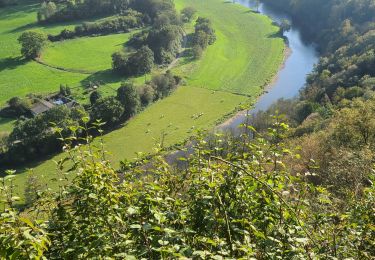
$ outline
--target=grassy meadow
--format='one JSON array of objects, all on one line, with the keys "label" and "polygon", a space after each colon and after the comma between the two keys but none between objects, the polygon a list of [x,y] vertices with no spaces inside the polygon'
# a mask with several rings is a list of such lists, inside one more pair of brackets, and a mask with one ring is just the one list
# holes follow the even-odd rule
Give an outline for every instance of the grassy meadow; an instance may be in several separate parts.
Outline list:
[{"label": "grassy meadow", "polygon": [[[164,146],[170,146],[180,142],[192,135],[196,129],[210,129],[222,118],[240,105],[248,104],[260,94],[263,88],[274,76],[283,59],[284,44],[282,39],[274,36],[277,29],[268,18],[252,12],[246,8],[219,0],[174,0],[179,10],[185,6],[194,6],[198,11],[198,15],[210,18],[216,31],[217,41],[207,49],[200,61],[192,61],[188,58],[181,58],[172,71],[184,78],[185,84],[170,96],[153,104],[133,118],[123,127],[108,134],[104,138],[106,150],[110,153],[109,159],[117,165],[120,160],[134,158],[137,152],[152,152],[155,143],[159,143],[164,135]],[[108,95],[114,92],[121,79],[115,76],[107,69],[110,64],[110,58],[106,52],[110,53],[126,40],[126,35],[119,34],[107,36],[76,39],[50,45],[43,53],[43,61],[56,66],[82,70],[97,71],[91,75],[58,71],[33,62],[22,64],[11,69],[5,64],[4,69],[8,72],[7,76],[0,75],[0,90],[9,88],[10,94],[0,96],[0,103],[15,95],[20,95],[30,92],[45,92],[57,90],[60,83],[66,83],[77,86],[90,80],[102,80],[107,83],[102,90]],[[15,28],[26,27],[35,21],[35,11],[27,12],[20,7],[10,15],[6,22],[8,29],[4,30],[0,17],[0,37],[11,34],[14,40],[9,40],[7,54],[0,52],[0,59],[9,57],[19,59],[19,50],[16,40],[19,33],[9,33]],[[55,161],[61,159],[63,155],[57,155],[47,160],[28,165],[41,180],[53,188],[56,183],[49,181],[55,177]],[[26,169],[20,167],[16,182],[21,198],[26,178]],[[60,31],[65,25],[58,25],[48,28],[40,28],[49,31]],[[28,85],[16,76],[23,71],[27,74],[23,76]],[[192,25],[186,25],[187,34],[192,31]],[[135,81],[141,83],[145,77],[140,77]],[[74,59],[74,53],[80,54],[80,58]],[[76,95],[83,91],[78,88]],[[19,88],[18,92],[11,88]],[[0,12],[6,13],[6,9]]]},{"label": "grassy meadow", "polygon": [[122,34],[116,34],[97,37],[84,37],[52,43],[43,53],[41,60],[49,65],[61,67],[68,70],[92,72],[93,73],[107,69],[111,69],[112,63],[111,55],[115,52],[120,50],[124,47],[124,43],[127,42],[133,33],[126,33]]},{"label": "grassy meadow", "polygon": [[217,40],[213,46],[207,49],[202,59],[196,63],[188,63],[178,69],[182,75],[186,75],[189,85],[234,93],[250,95],[257,95],[262,88],[266,85],[279,68],[284,56],[284,43],[282,39],[276,36],[278,31],[278,27],[272,25],[272,21],[268,18],[262,15],[253,13],[252,11],[239,5],[235,5],[230,1],[206,0],[175,0],[177,7],[192,6],[196,8],[201,16],[210,18],[216,30]]}]

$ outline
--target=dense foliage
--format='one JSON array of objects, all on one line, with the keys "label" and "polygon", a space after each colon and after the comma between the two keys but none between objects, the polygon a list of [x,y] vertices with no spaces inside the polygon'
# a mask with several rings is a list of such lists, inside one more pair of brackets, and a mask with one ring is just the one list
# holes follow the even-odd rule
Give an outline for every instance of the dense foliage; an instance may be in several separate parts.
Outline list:
[{"label": "dense foliage", "polygon": [[112,62],[113,62],[112,66],[114,70],[118,73],[122,75],[129,76],[139,76],[151,72],[154,64],[154,54],[152,50],[146,46],[143,46],[134,53],[128,55],[122,51],[117,52],[112,55]]},{"label": "dense foliage", "polygon": [[75,27],[74,30],[65,29],[61,31],[59,35],[49,35],[48,38],[51,41],[58,41],[75,38],[76,37],[104,35],[123,32],[129,32],[130,29],[139,28],[144,25],[143,20],[143,15],[137,12],[133,11],[128,11],[122,15],[99,22],[91,22],[84,23]]},{"label": "dense foliage", "polygon": [[27,59],[33,59],[39,57],[44,46],[46,45],[47,41],[47,36],[44,34],[40,32],[34,31],[26,31],[19,36],[18,40],[21,45],[21,52],[23,56]]},{"label": "dense foliage", "polygon": [[73,125],[73,123],[77,126],[83,123],[79,120],[86,114],[82,108],[78,107],[70,109],[65,106],[59,106],[53,108],[46,112],[29,119],[22,118],[16,122],[15,126],[8,139],[8,151],[0,157],[2,161],[6,161],[10,163],[21,163],[33,159],[38,159],[44,155],[50,154],[61,148],[61,142],[56,138],[60,137],[53,131],[53,127],[58,127],[62,129],[62,134],[65,136],[70,135],[69,127]]},{"label": "dense foliage", "polygon": [[363,96],[366,92],[374,89],[375,65],[374,45],[375,25],[374,17],[375,11],[375,5],[373,0],[334,0],[326,1],[318,0],[316,1],[304,0],[293,1],[289,0],[273,1],[265,0],[264,2],[282,9],[291,14],[298,25],[302,27],[303,34],[308,38],[318,43],[319,49],[323,55],[314,71],[308,78],[308,86],[302,94],[302,99],[322,104],[328,100],[333,103],[337,103],[343,99],[351,99],[359,96]]},{"label": "dense foliage", "polygon": [[[60,190],[56,195],[41,192],[44,199],[35,204],[32,211],[21,215],[11,206],[15,198],[9,197],[12,175],[3,179],[2,194],[9,205],[0,218],[1,235],[0,254],[4,257],[15,255],[25,258],[42,255],[48,258],[101,258],[136,259],[187,258],[204,259],[210,258],[303,259],[351,258],[372,259],[375,245],[374,216],[375,188],[373,184],[361,189],[361,193],[354,196],[343,205],[323,187],[309,184],[309,176],[314,174],[313,168],[309,171],[296,171],[291,169],[292,163],[300,161],[300,156],[286,146],[285,139],[289,127],[277,117],[273,127],[264,134],[256,133],[252,127],[246,125],[244,134],[237,138],[218,135],[207,138],[199,137],[194,142],[194,153],[182,160],[180,167],[176,168],[166,163],[161,153],[150,160],[142,159],[133,163],[123,162],[121,171],[115,171],[106,160],[106,154],[99,145],[90,144],[90,136],[82,139],[90,145],[73,148],[69,145],[77,140],[76,134],[66,140],[67,157],[58,163],[58,178],[64,179],[65,169],[73,169],[73,182],[69,186],[60,181]],[[36,221],[37,213],[42,207],[46,221]],[[25,231],[22,235],[17,230]]]},{"label": "dense foliage", "polygon": [[93,0],[71,1],[61,1],[55,0],[53,1],[44,1],[38,13],[38,21],[44,23],[59,22],[75,20],[87,18],[96,17],[101,15],[120,14],[128,9],[129,5],[129,0]]},{"label": "dense foliage", "polygon": [[195,31],[193,37],[193,42],[192,53],[194,58],[200,58],[204,49],[205,49],[209,46],[207,45],[212,45],[216,40],[215,30],[213,28],[210,20],[206,18],[198,17],[198,18],[195,25]]},{"label": "dense foliage", "polygon": [[373,135],[375,128],[373,120],[375,99],[375,74],[374,35],[375,23],[374,18],[375,8],[374,1],[369,0],[321,1],[298,0],[294,1],[289,0],[271,1],[265,0],[266,3],[282,9],[291,14],[296,24],[301,27],[306,38],[313,40],[317,43],[322,56],[312,73],[308,76],[306,86],[296,100],[281,100],[267,112],[258,114],[254,122],[264,129],[270,124],[264,118],[278,110],[282,113],[287,114],[289,120],[294,129],[290,141],[293,145],[304,143],[301,153],[305,160],[314,159],[319,168],[313,182],[327,185],[330,191],[342,198],[347,198],[351,192],[360,193],[364,183],[372,173],[372,165],[375,148],[373,142]]}]

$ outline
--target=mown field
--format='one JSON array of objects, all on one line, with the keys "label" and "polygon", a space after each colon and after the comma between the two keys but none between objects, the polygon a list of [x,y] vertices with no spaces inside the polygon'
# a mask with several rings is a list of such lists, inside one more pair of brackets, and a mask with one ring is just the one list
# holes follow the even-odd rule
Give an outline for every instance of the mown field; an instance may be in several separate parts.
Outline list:
[{"label": "mown field", "polygon": [[185,5],[193,6],[199,11],[199,15],[206,17],[212,17],[212,21],[216,29],[217,39],[214,46],[208,49],[204,58],[200,60],[197,64],[188,63],[187,65],[180,68],[182,75],[187,75],[189,85],[201,87],[215,90],[219,90],[249,95],[256,95],[260,90],[272,77],[278,69],[283,59],[284,44],[282,39],[276,36],[278,28],[272,25],[272,21],[263,15],[256,14],[247,8],[237,5],[233,6],[232,1],[204,0],[175,0],[176,5],[180,8]]},{"label": "mown field", "polygon": [[[200,61],[191,61],[184,57],[172,71],[184,78],[185,84],[169,97],[152,105],[129,121],[125,126],[105,136],[106,149],[110,154],[110,159],[117,165],[120,160],[134,158],[137,152],[151,152],[154,145],[164,136],[164,146],[169,146],[184,140],[193,134],[195,129],[211,129],[217,121],[240,105],[247,104],[261,93],[262,87],[270,81],[282,61],[284,45],[282,39],[273,36],[278,29],[272,24],[270,19],[254,13],[243,7],[218,0],[175,0],[177,7],[194,6],[198,11],[200,15],[208,17],[213,21],[217,36],[217,42],[206,50]],[[84,56],[98,48],[102,37],[98,38],[83,38],[54,45],[45,51],[48,55],[42,57],[56,65],[68,65],[72,68],[87,69],[103,69],[108,66],[107,58],[98,54],[93,63],[97,60],[99,64],[89,64],[83,68],[84,59],[70,63],[65,61],[71,58],[58,48],[74,48],[82,42],[92,47],[83,48],[78,52]],[[69,73],[51,70],[33,62],[21,66],[12,71],[13,75],[17,75],[21,67],[31,73],[44,70],[53,71],[65,79],[70,80],[77,85],[88,79],[104,78],[111,88],[116,87],[121,79],[114,77],[107,69],[88,76],[77,73]],[[46,183],[50,183],[50,179],[55,177],[55,161],[60,159],[64,155],[58,155],[46,161],[30,165],[36,175]],[[35,17],[35,13],[27,13],[20,11],[14,14],[14,20],[23,19],[23,27],[32,21],[31,17]],[[26,177],[26,170],[20,168],[16,181],[21,197]],[[51,79],[51,84],[40,84],[47,91],[53,91],[55,79]],[[110,49],[122,42],[114,35],[103,39],[113,38],[117,40],[110,44]],[[45,30],[59,30],[65,26],[59,25]],[[9,76],[3,79],[8,80],[8,84],[17,85]],[[57,62],[50,55],[60,56],[61,63]],[[29,16],[30,20],[24,20],[23,15]],[[17,57],[18,52],[14,51],[12,55]],[[35,92],[44,90],[35,88]],[[0,101],[7,99],[0,96]],[[22,22],[17,22],[20,27]],[[72,74],[77,78],[71,78]],[[141,82],[143,78],[136,81]],[[5,87],[0,85],[0,89]]]},{"label": "mown field", "polygon": [[132,33],[126,33],[124,34],[118,34],[96,37],[86,37],[52,43],[44,52],[41,58],[42,61],[50,65],[62,67],[68,70],[84,71],[93,73],[111,68],[111,55],[115,52],[120,50],[124,47],[124,43],[128,41]]}]

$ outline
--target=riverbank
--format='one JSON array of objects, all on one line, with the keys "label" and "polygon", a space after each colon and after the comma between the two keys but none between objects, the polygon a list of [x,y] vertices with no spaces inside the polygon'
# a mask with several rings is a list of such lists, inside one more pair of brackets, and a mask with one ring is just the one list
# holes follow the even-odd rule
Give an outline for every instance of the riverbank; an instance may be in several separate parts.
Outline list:
[{"label": "riverbank", "polygon": [[[279,99],[284,98],[286,99],[295,97],[304,86],[306,81],[307,74],[311,73],[315,65],[318,61],[318,55],[315,43],[306,43],[302,37],[298,27],[295,26],[287,15],[268,8],[267,6],[262,3],[258,8],[259,13],[267,16],[272,19],[275,23],[279,23],[286,18],[292,25],[290,30],[284,33],[287,44],[284,61],[280,67],[272,82],[265,87],[263,93],[257,97],[257,100],[253,106],[250,106],[250,110],[247,109],[239,112],[215,128],[216,131],[235,131],[241,123],[245,122],[249,114],[253,114],[260,110],[265,110],[271,105]],[[240,4],[253,9],[256,5],[255,1],[250,0],[248,1],[240,1]]]},{"label": "riverbank", "polygon": [[[235,123],[247,118],[250,114],[249,111],[252,109],[246,109],[240,111],[236,113],[231,117],[218,125],[214,128],[214,131],[220,131],[235,130],[234,125],[236,124]],[[282,64],[281,63],[280,68],[278,72],[273,78],[271,82],[264,87],[264,89],[263,93],[259,95],[256,99],[255,105],[258,101],[259,101],[262,96],[267,94],[269,90],[273,88],[279,77],[279,75],[280,71],[284,68],[287,60],[290,56],[292,52],[291,48],[288,45],[286,41],[286,44],[284,52],[284,60]],[[249,107],[254,107],[254,104]]]}]

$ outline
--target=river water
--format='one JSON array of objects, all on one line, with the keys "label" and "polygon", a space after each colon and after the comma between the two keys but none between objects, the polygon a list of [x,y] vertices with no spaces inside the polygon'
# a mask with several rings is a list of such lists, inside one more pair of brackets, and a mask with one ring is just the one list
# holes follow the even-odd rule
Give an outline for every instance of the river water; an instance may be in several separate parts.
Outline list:
[{"label": "river water", "polygon": [[[253,109],[250,110],[248,114],[253,114],[261,110],[266,110],[274,102],[281,98],[285,99],[294,97],[298,94],[300,89],[305,85],[307,75],[313,70],[314,66],[318,61],[318,54],[315,45],[311,43],[307,43],[303,41],[300,31],[297,26],[293,23],[291,18],[287,15],[271,8],[262,3],[260,3],[257,10],[262,14],[269,16],[274,22],[279,23],[284,19],[290,20],[291,26],[291,30],[284,33],[284,37],[286,37],[290,53],[285,62],[283,67],[281,68],[272,84],[266,88],[268,91],[259,98]],[[242,111],[226,122],[218,127],[218,129],[225,130],[234,130],[238,128],[238,126],[246,120],[247,111]],[[255,0],[236,0],[237,3],[255,10],[257,9]]]}]

